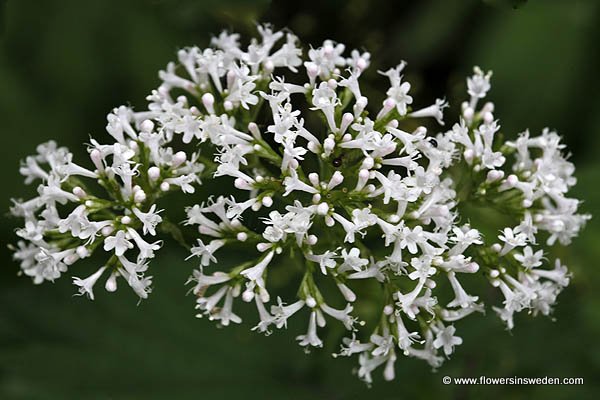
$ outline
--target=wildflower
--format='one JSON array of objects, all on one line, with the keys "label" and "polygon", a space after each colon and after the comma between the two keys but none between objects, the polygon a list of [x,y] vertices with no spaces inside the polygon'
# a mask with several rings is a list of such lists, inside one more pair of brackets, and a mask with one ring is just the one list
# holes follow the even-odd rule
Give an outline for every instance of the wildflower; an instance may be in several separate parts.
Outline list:
[{"label": "wildflower", "polygon": [[454,346],[462,344],[463,342],[462,338],[453,335],[456,331],[455,326],[449,325],[438,330],[436,338],[433,342],[434,348],[442,348],[446,356],[449,356],[454,351]]},{"label": "wildflower", "polygon": [[134,246],[128,239],[126,236],[126,231],[120,230],[113,236],[107,237],[104,241],[104,250],[109,251],[114,249],[116,256],[122,256],[128,249],[132,249]]},{"label": "wildflower", "polygon": [[538,267],[542,265],[543,251],[544,250],[540,250],[534,253],[530,246],[526,246],[524,249],[522,254],[518,253],[514,255],[514,258],[521,263],[522,266],[527,269]]},{"label": "wildflower", "polygon": [[321,339],[317,336],[317,325],[316,321],[317,315],[316,311],[312,311],[310,316],[308,330],[306,334],[297,336],[296,340],[298,340],[300,345],[304,347],[310,346],[315,347],[322,347],[323,343]]},{"label": "wildflower", "polygon": [[162,222],[162,218],[158,214],[164,210],[155,211],[157,207],[154,203],[147,212],[141,212],[137,207],[133,207],[132,210],[133,212],[143,224],[143,233],[146,234],[156,235],[156,231],[155,229],[158,224]]},{"label": "wildflower", "polygon": [[[386,89],[380,105],[365,96],[363,76],[371,61],[369,54],[329,40],[303,53],[297,37],[261,24],[257,38],[245,42],[237,33],[224,32],[212,39],[210,48],[187,47],[178,51],[176,59],[159,72],[160,85],[149,93],[146,108],[115,107],[107,116],[107,144],[91,138],[87,147],[89,160],[75,162],[72,152],[52,141],[41,144],[18,168],[26,184],[35,185],[35,197],[14,200],[10,213],[22,220],[16,245],[10,247],[22,273],[37,284],[58,279],[82,258],[105,254],[106,263],[88,278],[72,278],[79,294],[94,299],[96,282],[107,274],[104,286],[108,293],[127,285],[142,300],[152,293],[151,263],[169,236],[186,247],[199,264],[188,280],[196,300],[197,317],[205,316],[223,326],[242,323],[234,309],[240,300],[254,303],[259,320],[253,330],[269,335],[272,328],[283,329],[291,318],[308,320],[307,332],[296,337],[303,348],[324,347],[317,328],[337,323],[353,333],[342,341],[340,355],[358,357],[357,375],[369,384],[380,366],[385,380],[395,379],[394,365],[399,354],[424,360],[436,369],[463,342],[452,325],[476,312],[483,312],[486,290],[468,285],[462,274],[481,276],[502,295],[492,308],[511,330],[516,312],[550,315],[561,291],[570,283],[571,274],[559,259],[549,267],[547,247],[570,244],[591,216],[578,212],[580,201],[568,196],[577,179],[559,135],[546,128],[538,135],[525,130],[514,141],[500,142],[500,125],[493,103],[483,101],[491,89],[491,73],[476,67],[466,82],[466,100],[450,129],[434,132],[407,119],[432,118],[444,126],[445,99],[415,111],[411,83],[404,78],[405,61],[381,73]],[[471,200],[512,218],[509,226],[501,226],[498,239],[483,237],[487,221],[461,222]],[[183,227],[170,222],[179,202],[169,203],[168,195],[178,191],[188,194]],[[297,295],[287,305],[277,294],[277,284],[297,285]],[[377,306],[381,317],[361,323],[351,312]],[[228,196],[205,197],[215,190]],[[450,299],[439,286],[452,288]],[[333,307],[342,298],[346,305]]]},{"label": "wildflower", "polygon": [[90,299],[94,300],[93,288],[98,279],[100,278],[107,266],[103,266],[94,273],[87,278],[83,279],[79,278],[73,278],[73,284],[79,287],[79,295],[87,294]]}]

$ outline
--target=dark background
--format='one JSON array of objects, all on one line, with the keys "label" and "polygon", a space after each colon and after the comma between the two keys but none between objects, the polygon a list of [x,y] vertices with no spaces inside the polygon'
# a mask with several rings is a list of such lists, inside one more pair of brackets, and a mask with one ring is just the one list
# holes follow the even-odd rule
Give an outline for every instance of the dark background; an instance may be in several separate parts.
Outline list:
[{"label": "dark background", "polygon": [[[464,78],[475,64],[494,71],[491,95],[506,136],[513,137],[528,126],[535,133],[547,125],[563,134],[577,168],[578,185],[573,194],[585,200],[583,211],[597,214],[600,209],[600,112],[600,2],[594,0],[500,1],[314,1],[310,2],[218,0],[144,1],[12,0],[0,2],[0,60],[1,210],[8,210],[11,198],[29,194],[17,172],[19,160],[34,151],[36,143],[53,138],[66,145],[81,159],[89,133],[106,142],[105,115],[112,107],[127,103],[142,109],[147,93],[158,84],[157,71],[175,58],[176,49],[189,45],[207,46],[210,36],[225,28],[252,35],[255,21],[271,21],[277,28],[290,27],[304,42],[318,46],[326,37],[372,51],[373,71],[408,60],[407,79],[413,83],[413,96],[424,105],[445,94],[452,104],[449,115],[454,117],[465,91]],[[568,399],[597,398],[600,394],[600,223],[596,217],[572,246],[562,252],[574,274],[573,282],[560,297],[553,318],[518,316],[513,333],[505,331],[499,319],[492,315],[468,318],[457,325],[464,343],[436,374],[422,361],[400,358],[396,366],[396,381],[384,383],[379,375],[371,390],[350,373],[357,359],[331,359],[332,346],[306,357],[292,338],[305,327],[293,325],[266,338],[248,330],[253,324],[219,330],[211,322],[194,319],[193,300],[182,285],[194,265],[182,262],[185,252],[167,247],[153,264],[155,289],[149,300],[139,305],[128,289],[109,295],[99,289],[95,303],[71,295],[74,291],[68,276],[56,282],[35,286],[26,278],[19,277],[6,245],[15,241],[14,229],[20,222],[3,216],[0,233],[0,399],[183,399],[187,398],[332,399],[424,399],[443,398]],[[443,375],[503,377],[585,377],[584,386],[444,386],[441,381]],[[385,81],[379,80],[372,88],[385,90]]]}]

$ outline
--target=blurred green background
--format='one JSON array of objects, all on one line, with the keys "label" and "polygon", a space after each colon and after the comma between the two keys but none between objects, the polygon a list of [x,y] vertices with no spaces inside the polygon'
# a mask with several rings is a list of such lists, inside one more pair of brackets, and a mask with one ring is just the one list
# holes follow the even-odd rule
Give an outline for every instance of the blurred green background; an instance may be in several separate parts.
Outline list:
[{"label": "blurred green background", "polygon": [[[54,138],[83,158],[89,133],[104,141],[105,114],[114,106],[127,103],[142,109],[146,94],[158,84],[157,71],[174,58],[176,49],[189,45],[207,46],[210,35],[226,28],[250,35],[256,21],[270,21],[278,28],[289,27],[305,41],[317,46],[328,37],[371,51],[375,69],[392,66],[402,59],[409,61],[407,77],[413,84],[413,95],[424,104],[445,93],[453,105],[449,114],[455,116],[465,89],[464,78],[475,64],[494,71],[491,95],[505,133],[511,138],[528,126],[535,133],[547,125],[563,134],[576,165],[579,182],[573,194],[585,200],[583,211],[600,214],[600,78],[600,4],[597,0],[495,1],[407,1],[353,0],[316,2],[217,0],[144,1],[0,0],[0,113],[2,142],[0,210],[8,210],[11,198],[29,194],[17,172],[19,160],[34,151],[36,143]],[[249,331],[251,324],[219,330],[209,321],[194,319],[193,301],[182,285],[194,265],[182,261],[185,254],[177,248],[166,248],[154,263],[155,289],[150,299],[139,305],[127,289],[110,296],[99,289],[95,303],[71,295],[74,291],[69,278],[35,287],[29,279],[16,277],[17,268],[5,245],[15,241],[14,230],[19,221],[2,217],[0,236],[0,399],[185,399],[189,398],[302,399],[478,399],[482,398],[527,399],[600,399],[600,220],[597,214],[564,257],[574,272],[573,282],[560,297],[553,318],[518,316],[513,333],[506,332],[498,318],[475,316],[457,324],[464,343],[436,374],[423,362],[402,358],[396,365],[397,380],[386,384],[379,376],[370,390],[350,373],[357,360],[331,359],[332,345],[307,357],[292,338],[305,327],[294,325],[267,338]],[[584,386],[445,386],[441,382],[443,375],[503,377],[585,377]]]}]

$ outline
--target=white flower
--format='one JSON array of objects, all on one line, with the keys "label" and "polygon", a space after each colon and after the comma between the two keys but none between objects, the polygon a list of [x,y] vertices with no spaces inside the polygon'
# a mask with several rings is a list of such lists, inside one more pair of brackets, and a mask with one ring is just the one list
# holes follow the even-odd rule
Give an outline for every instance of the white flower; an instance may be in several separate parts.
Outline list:
[{"label": "white flower", "polygon": [[276,324],[277,328],[287,327],[287,319],[304,307],[305,301],[301,299],[290,305],[285,305],[282,301],[280,297],[277,298],[277,305],[271,305],[271,313],[274,319],[274,323]]},{"label": "white flower", "polygon": [[523,267],[527,269],[538,267],[542,265],[543,251],[544,250],[540,250],[534,253],[530,246],[526,246],[523,251],[523,253],[516,253],[514,256],[515,259],[520,262]]},{"label": "white flower", "polygon": [[433,346],[437,349],[442,348],[446,356],[448,356],[454,352],[454,346],[463,344],[463,341],[461,337],[453,336],[456,331],[455,327],[453,325],[449,325],[438,330],[436,338],[433,342]]},{"label": "white flower", "polygon": [[431,265],[432,258],[427,256],[416,258],[411,258],[411,265],[415,270],[407,276],[412,280],[422,280],[426,279],[431,276],[437,272],[436,268]]},{"label": "white flower", "polygon": [[412,104],[413,98],[407,94],[411,87],[410,82],[401,82],[402,76],[400,75],[407,63],[403,62],[395,68],[391,68],[383,74],[389,77],[391,86],[386,93],[388,97],[393,100],[399,115],[402,116],[406,115],[408,105]]},{"label": "white flower", "polygon": [[414,118],[425,118],[430,117],[435,118],[439,125],[444,125],[443,116],[443,109],[447,107],[448,103],[444,100],[440,99],[436,99],[436,103],[430,106],[413,112],[408,115]]},{"label": "white flower", "polygon": [[137,231],[131,228],[127,228],[127,232],[132,239],[134,240],[135,244],[138,248],[140,250],[139,257],[143,259],[154,258],[154,252],[160,249],[161,245],[162,245],[162,241],[157,241],[153,243],[148,243],[141,237]]},{"label": "white flower", "polygon": [[109,251],[114,249],[116,256],[122,256],[128,249],[132,249],[134,246],[128,239],[126,236],[126,232],[122,230],[118,230],[114,236],[110,236],[104,239],[104,250]]},{"label": "white flower", "polygon": [[[228,286],[221,286],[218,290],[209,296],[205,296],[202,292],[202,295],[198,297],[197,302],[196,309],[203,310],[205,314],[210,315],[211,312],[225,295],[229,288]],[[197,317],[200,318],[204,314],[198,314]]]},{"label": "white flower", "polygon": [[60,204],[64,205],[70,202],[78,202],[79,198],[73,194],[62,189],[59,180],[51,176],[50,176],[46,182],[46,184],[38,187],[38,192],[41,198],[44,203],[49,205],[53,205],[57,202]]},{"label": "white flower", "polygon": [[197,295],[200,294],[210,286],[223,283],[232,280],[230,275],[219,271],[214,273],[211,275],[206,275],[200,270],[194,270],[192,276],[187,279],[189,280],[185,283],[196,282],[196,284],[193,289],[193,293]]},{"label": "white flower", "polygon": [[168,178],[163,181],[167,184],[179,186],[181,188],[182,192],[190,194],[195,193],[195,188],[192,183],[198,183],[198,177],[193,173],[189,173],[191,174],[182,175],[178,177],[174,178]]},{"label": "white flower", "polygon": [[366,266],[369,262],[368,260],[360,257],[361,255],[360,250],[355,247],[347,251],[346,249],[342,249],[341,254],[341,258],[343,259],[343,263],[340,265],[339,270],[340,272],[350,270],[358,271],[362,271],[364,266]]},{"label": "white flower", "polygon": [[412,291],[404,294],[398,291],[394,294],[394,298],[397,299],[396,305],[411,319],[414,320],[416,319],[416,315],[420,312],[417,300],[419,294],[422,290],[424,285],[425,280],[420,280]]},{"label": "white flower", "polygon": [[141,299],[146,299],[151,291],[152,277],[150,276],[145,276],[144,273],[147,270],[148,266],[144,261],[139,261],[136,263],[130,261],[123,256],[117,256],[123,268],[118,268],[119,274],[126,280],[128,284]]},{"label": "white flower", "polygon": [[384,282],[386,280],[386,276],[383,272],[383,268],[387,265],[387,261],[383,261],[375,262],[372,257],[369,263],[368,268],[355,272],[351,273],[346,277],[349,279],[368,279],[373,278],[380,282]]},{"label": "white flower", "polygon": [[328,269],[332,269],[336,267],[337,263],[334,258],[338,257],[336,253],[328,250],[326,252],[320,255],[316,255],[311,253],[309,254],[305,254],[306,259],[314,262],[319,264],[320,267],[323,274],[326,275]]},{"label": "white flower", "polygon": [[449,255],[457,255],[463,253],[466,248],[474,244],[479,245],[483,243],[480,234],[477,229],[471,229],[468,225],[462,228],[454,227],[452,231],[456,235],[452,240],[456,243],[454,247],[449,251]]},{"label": "white flower", "polygon": [[397,332],[397,340],[399,348],[405,351],[405,353],[408,353],[408,349],[411,348],[412,344],[419,342],[420,335],[416,332],[409,332],[406,328],[402,320],[400,313],[396,313],[395,317]]},{"label": "white flower", "polygon": [[207,266],[211,263],[216,263],[217,261],[214,255],[215,252],[226,244],[226,242],[222,240],[214,240],[210,241],[208,245],[205,245],[201,239],[197,239],[197,243],[198,245],[191,248],[191,254],[188,259],[193,256],[200,257],[201,259],[200,266]]},{"label": "white flower", "polygon": [[275,251],[271,251],[265,255],[256,265],[241,272],[241,274],[251,281],[255,281],[261,278],[266,268],[273,258]]},{"label": "white flower", "polygon": [[[486,97],[487,92],[491,89],[490,79],[492,75],[491,71],[484,75],[483,71],[478,67],[474,67],[474,76],[467,78],[468,94],[473,97],[478,99]],[[474,105],[470,106],[474,108]]]},{"label": "white flower", "polygon": [[143,233],[146,234],[156,235],[155,227],[161,222],[162,222],[162,218],[158,214],[165,210],[156,211],[156,204],[153,204],[147,212],[145,213],[141,211],[136,207],[133,207],[132,211],[138,218],[142,222],[143,226]]},{"label": "white flower", "polygon": [[88,277],[84,279],[79,278],[75,277],[73,279],[73,284],[79,287],[78,292],[79,290],[79,295],[87,294],[90,299],[94,300],[93,288],[98,279],[100,278],[107,266],[103,266],[94,273]]},{"label": "white flower", "polygon": [[269,325],[274,322],[274,317],[268,313],[260,296],[254,296],[255,301],[258,313],[259,313],[260,321],[252,330],[257,330],[260,332],[265,332],[267,335],[271,333],[268,330]]},{"label": "white flower", "polygon": [[537,268],[531,270],[531,273],[536,276],[554,281],[561,286],[568,286],[570,280],[570,276],[568,270],[566,266],[562,265],[560,259],[555,259],[555,268],[552,270],[546,270]]},{"label": "white flower", "polygon": [[362,343],[356,339],[354,332],[351,338],[346,337],[342,339],[341,353],[336,354],[343,356],[350,356],[354,354],[361,353],[368,351],[373,348],[373,343],[368,342]]},{"label": "white flower", "polygon": [[395,352],[391,351],[387,356],[379,356],[375,357],[370,355],[366,352],[361,353],[359,356],[359,362],[358,377],[364,381],[369,385],[372,383],[372,378],[371,374],[375,369],[384,364],[386,365],[384,371],[384,378],[387,380],[394,380],[394,374],[393,365],[396,359]]},{"label": "white flower", "polygon": [[343,310],[338,310],[331,307],[324,303],[319,306],[322,311],[328,315],[342,322],[347,330],[353,330],[354,323],[356,322],[356,318],[350,315],[354,307],[350,304],[347,304]]},{"label": "white flower", "polygon": [[407,248],[411,254],[416,254],[418,250],[417,245],[422,244],[427,240],[424,235],[422,226],[418,225],[412,230],[408,227],[404,227],[402,233],[403,238],[400,243],[403,248]]},{"label": "white flower", "polygon": [[379,356],[386,356],[393,350],[394,346],[394,337],[390,335],[383,336],[374,334],[370,336],[370,341],[376,346],[374,350],[371,351],[371,354],[376,357]]},{"label": "white flower", "polygon": [[315,88],[312,93],[313,97],[313,110],[320,110],[324,113],[330,129],[333,133],[337,131],[336,123],[334,117],[335,107],[339,105],[340,101],[337,97],[336,92],[329,86],[327,82],[321,82],[318,88]]},{"label": "white flower", "polygon": [[504,242],[504,245],[500,251],[500,255],[504,255],[516,247],[520,247],[525,246],[526,242],[526,237],[524,234],[520,233],[515,234],[514,230],[508,227],[503,229],[503,234],[498,236],[499,239]]},{"label": "white flower", "polygon": [[225,100],[235,104],[233,105],[240,104],[244,109],[249,109],[249,105],[255,105],[258,101],[258,97],[252,93],[256,86],[254,82],[259,77],[254,75],[250,75],[250,70],[246,65],[238,66],[234,64],[232,69],[228,73],[228,89],[229,93]]},{"label": "white flower", "polygon": [[333,219],[339,223],[346,232],[346,235],[343,242],[354,243],[355,241],[355,234],[359,230],[357,226],[353,223],[341,215],[337,213],[332,214]]},{"label": "white flower", "polygon": [[290,176],[286,177],[283,182],[286,189],[283,195],[286,196],[295,191],[303,191],[309,193],[314,193],[312,194],[319,193],[317,189],[311,186],[300,180],[295,170],[291,169],[290,172]]},{"label": "white flower", "polygon": [[[10,213],[23,221],[16,231],[18,243],[10,247],[23,275],[31,277],[35,284],[56,280],[81,258],[104,255],[108,260],[89,278],[72,278],[80,294],[93,298],[94,285],[107,269],[106,291],[116,292],[118,278],[123,278],[141,300],[151,293],[150,263],[162,245],[162,241],[146,241],[172,213],[177,219],[179,202],[168,199],[176,191],[194,195],[182,227],[169,222],[161,234],[185,246],[199,262],[188,281],[196,300],[197,317],[206,316],[224,326],[242,321],[232,310],[238,300],[255,303],[259,323],[252,329],[270,335],[272,327],[283,328],[291,318],[308,320],[307,333],[296,338],[303,347],[324,347],[317,330],[331,322],[353,332],[343,343],[340,355],[358,355],[358,376],[370,384],[374,370],[382,367],[384,380],[394,379],[397,354],[423,359],[436,369],[461,341],[451,324],[484,309],[482,289],[456,274],[470,274],[473,283],[483,278],[502,293],[502,303],[492,308],[511,330],[516,312],[550,315],[561,290],[570,283],[571,273],[558,259],[552,269],[544,257],[556,242],[567,245],[577,236],[590,216],[578,213],[581,201],[567,196],[576,182],[575,169],[558,134],[546,128],[537,136],[525,130],[515,141],[501,142],[500,125],[492,103],[478,104],[491,90],[491,75],[476,67],[466,82],[467,97],[452,128],[442,132],[415,125],[414,118],[434,118],[442,125],[445,100],[415,111],[410,82],[404,80],[405,61],[382,73],[386,92],[376,94],[377,84],[369,86],[368,97],[361,78],[371,62],[369,52],[345,49],[345,45],[328,40],[304,54],[296,36],[261,24],[257,38],[242,41],[239,34],[224,32],[212,39],[210,48],[191,47],[178,50],[176,59],[159,72],[160,85],[149,93],[147,108],[116,107],[107,116],[108,143],[90,139],[87,148],[91,163],[76,163],[71,152],[51,141],[38,146],[34,155],[25,158],[18,169],[27,184],[37,183],[35,197],[14,201]],[[492,221],[463,214],[474,204],[483,210],[518,217],[514,224],[501,230],[498,242],[479,233],[489,231]],[[298,287],[297,296],[284,305],[276,290],[280,285]],[[381,316],[359,322],[353,311]],[[341,294],[347,305],[341,309],[330,306],[335,300]],[[278,300],[269,305],[272,292]],[[371,338],[364,344],[355,338]],[[451,288],[452,300],[444,291]]]},{"label": "white flower", "polygon": [[310,316],[308,330],[306,334],[297,336],[296,340],[298,340],[300,346],[306,347],[310,346],[315,347],[322,347],[323,343],[321,339],[317,336],[317,326],[316,321],[317,315],[316,311],[312,311]]},{"label": "white flower", "polygon": [[216,320],[220,321],[220,325],[227,326],[231,323],[229,322],[237,323],[241,323],[241,318],[232,311],[233,299],[233,289],[229,288],[226,293],[224,303],[223,305],[217,312],[211,313],[209,318],[212,320]]},{"label": "white flower", "polygon": [[80,205],[71,212],[68,217],[59,221],[58,228],[59,232],[64,233],[69,231],[74,236],[82,239],[86,239],[96,234],[100,227],[96,224],[89,221],[87,217],[87,211],[85,205]]},{"label": "white flower", "polygon": [[462,308],[469,308],[473,306],[478,299],[478,296],[472,296],[468,295],[460,284],[454,272],[450,271],[447,275],[455,295],[455,299],[448,303],[446,307],[455,307],[459,306]]},{"label": "white flower", "polygon": [[16,230],[16,234],[20,237],[24,239],[28,240],[32,242],[40,242],[43,238],[44,228],[43,226],[32,221],[26,221],[24,227]]},{"label": "white flower", "polygon": [[354,229],[358,232],[363,230],[371,226],[376,224],[377,220],[377,215],[373,214],[369,208],[365,208],[361,209],[354,209],[352,212],[352,221],[354,225]]}]

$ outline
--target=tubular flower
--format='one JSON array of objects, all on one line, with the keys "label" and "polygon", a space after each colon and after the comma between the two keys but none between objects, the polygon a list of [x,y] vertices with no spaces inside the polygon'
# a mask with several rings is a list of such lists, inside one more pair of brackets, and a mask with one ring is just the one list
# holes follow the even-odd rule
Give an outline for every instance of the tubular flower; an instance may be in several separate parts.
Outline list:
[{"label": "tubular flower", "polygon": [[[195,297],[197,314],[224,325],[242,322],[243,313],[236,314],[240,301],[256,306],[256,331],[267,333],[286,327],[289,318],[303,318],[308,329],[293,336],[307,351],[322,348],[326,324],[341,324],[348,332],[338,356],[357,356],[359,377],[370,383],[373,371],[381,366],[384,379],[394,379],[394,365],[399,355],[421,358],[436,368],[462,344],[459,320],[483,311],[488,302],[510,330],[517,312],[549,315],[559,293],[569,283],[570,271],[558,260],[547,261],[553,245],[568,245],[591,216],[577,213],[579,201],[567,196],[576,181],[559,135],[545,128],[537,137],[525,131],[506,143],[499,140],[500,125],[491,102],[480,104],[491,89],[491,74],[476,67],[466,82],[467,96],[456,123],[444,119],[445,99],[419,100],[403,76],[405,61],[381,73],[383,105],[362,95],[362,74],[371,64],[370,53],[346,52],[345,45],[328,41],[303,53],[296,36],[259,25],[259,36],[244,49],[239,43],[239,35],[225,32],[213,39],[211,49],[192,47],[178,50],[177,60],[158,73],[162,83],[147,96],[148,106],[142,111],[120,106],[107,115],[107,144],[92,139],[88,145],[89,161],[75,164],[71,152],[52,141],[39,145],[36,154],[25,159],[19,169],[27,184],[37,182],[37,197],[14,201],[11,214],[24,220],[12,253],[22,272],[38,284],[74,270],[76,261],[99,252],[107,258],[92,271],[74,273],[77,292],[94,300],[94,284],[102,280],[107,291],[114,292],[122,280],[143,300],[152,292],[151,263],[169,236],[188,247],[197,265],[188,282]],[[492,226],[462,213],[469,201],[498,210],[507,218],[503,226]],[[183,225],[169,221],[171,208],[162,198],[181,191],[189,201]],[[297,298],[285,298],[270,275],[286,274],[297,283]],[[244,247],[247,258],[234,265],[220,262],[220,255],[234,248]],[[201,188],[205,179],[215,179],[226,194],[212,196]],[[490,299],[485,284],[495,287],[497,296]],[[369,311],[362,303],[383,305]],[[481,231],[497,233],[484,237]]]}]

